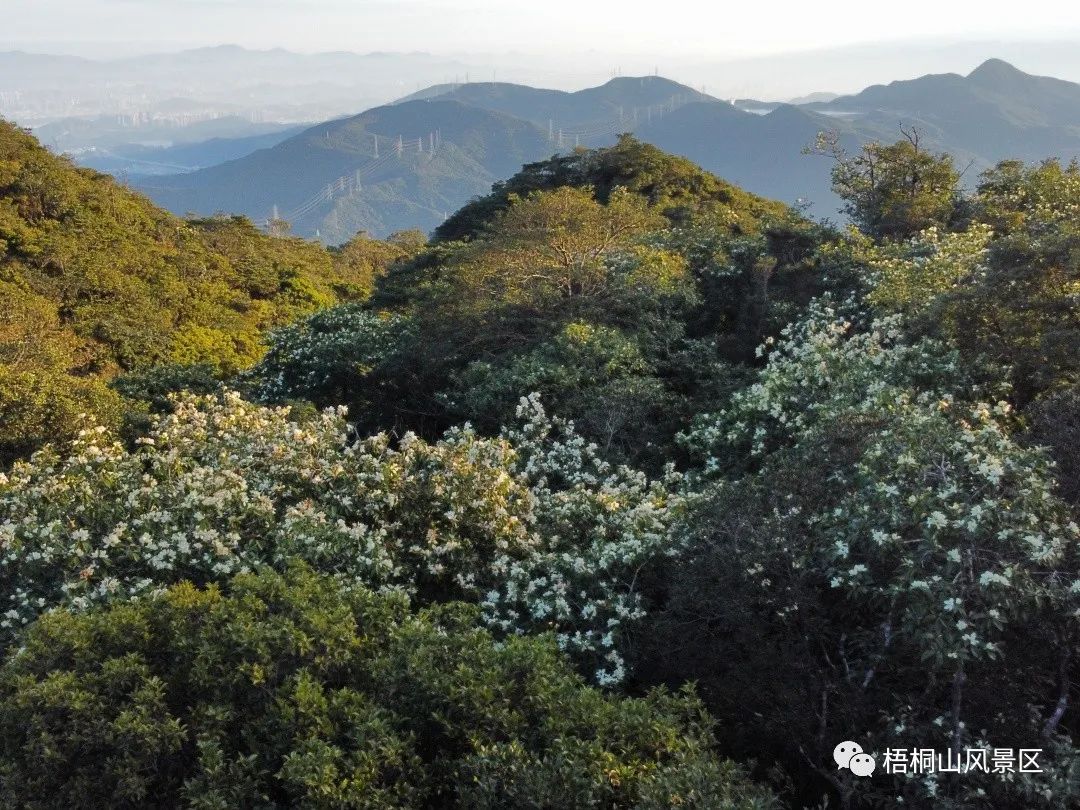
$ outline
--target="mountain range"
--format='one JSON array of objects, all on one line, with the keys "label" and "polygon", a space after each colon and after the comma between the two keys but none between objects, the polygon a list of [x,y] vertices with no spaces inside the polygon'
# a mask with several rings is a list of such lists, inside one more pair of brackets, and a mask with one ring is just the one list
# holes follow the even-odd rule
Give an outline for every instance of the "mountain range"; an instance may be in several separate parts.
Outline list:
[{"label": "mountain range", "polygon": [[999,59],[987,60],[968,75],[938,74],[869,87],[855,95],[839,97],[829,102],[807,104],[808,110],[852,117],[854,125],[864,128],[895,128],[898,120],[918,125],[942,149],[971,159],[980,165],[1010,156],[1030,161],[1052,156],[1068,158],[1076,156],[1080,137],[1080,85],[1053,78],[1030,75]]},{"label": "mountain range", "polygon": [[173,211],[212,213],[222,211],[244,213],[259,223],[275,216],[290,222],[296,234],[320,237],[331,243],[343,242],[360,230],[382,235],[415,227],[430,230],[465,201],[488,190],[496,182],[547,151],[547,133],[531,122],[457,101],[437,99],[378,107],[360,115],[311,127],[269,149],[260,150],[239,159],[191,173],[139,180],[136,184],[154,200]]},{"label": "mountain range", "polygon": [[623,131],[689,160],[757,194],[810,205],[811,215],[836,218],[840,202],[830,190],[830,161],[802,153],[822,130],[836,130],[848,149],[870,140],[889,141],[899,138],[901,127],[918,129],[926,148],[953,154],[971,183],[979,171],[1009,157],[1035,162],[1052,156],[1070,160],[1080,155],[1080,84],[1028,74],[993,58],[967,75],[939,74],[869,87],[857,94],[801,104],[777,104],[756,113],[659,76],[613,79],[602,86],[570,92],[503,83],[443,84],[359,115],[315,126],[273,146],[208,169],[161,178],[136,178],[132,181],[159,203],[177,213],[231,211],[262,221],[274,215],[289,220],[297,233],[340,243],[359,229],[378,235],[413,227],[430,230],[448,213],[525,163],[575,148],[608,145]]}]

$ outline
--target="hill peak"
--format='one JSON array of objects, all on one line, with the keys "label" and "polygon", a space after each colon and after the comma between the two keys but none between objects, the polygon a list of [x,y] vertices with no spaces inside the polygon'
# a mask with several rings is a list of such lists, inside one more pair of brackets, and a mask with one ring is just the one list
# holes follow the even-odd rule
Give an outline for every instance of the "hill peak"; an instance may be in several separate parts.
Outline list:
[{"label": "hill peak", "polygon": [[764,116],[772,121],[787,121],[810,120],[811,116],[806,111],[791,103],[781,103]]},{"label": "hill peak", "polygon": [[998,58],[989,58],[972,71],[967,78],[972,81],[983,83],[999,82],[1005,80],[1028,77],[1025,73],[1006,61]]},{"label": "hill peak", "polygon": [[636,86],[656,85],[661,86],[684,87],[686,86],[671,79],[657,75],[646,75],[644,76],[623,76],[615,77],[606,82],[601,86],[605,87]]},{"label": "hill peak", "polygon": [[669,78],[657,75],[648,75],[644,76],[622,76],[613,78],[598,87],[580,91],[580,93],[586,93],[599,91],[608,93],[637,94],[645,93],[650,95],[665,94],[676,94],[694,97],[706,98],[703,93],[689,86]]}]

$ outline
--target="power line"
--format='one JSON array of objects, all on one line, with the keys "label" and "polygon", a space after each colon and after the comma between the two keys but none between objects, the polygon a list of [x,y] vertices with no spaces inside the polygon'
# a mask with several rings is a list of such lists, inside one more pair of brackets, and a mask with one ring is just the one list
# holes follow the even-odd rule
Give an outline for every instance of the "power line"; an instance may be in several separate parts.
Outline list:
[{"label": "power line", "polygon": [[[689,103],[690,99],[681,94],[674,94],[667,100],[643,107],[634,106],[629,113],[622,105],[611,105],[612,119],[608,122],[597,122],[584,127],[570,128],[561,125],[554,119],[548,119],[548,140],[556,143],[559,150],[564,149],[572,136],[575,148],[624,132],[636,130],[642,123],[651,124],[654,114],[660,118]],[[333,201],[335,194],[360,193],[363,180],[395,161],[405,161],[406,143],[411,144],[415,141],[402,135],[394,137],[372,133],[374,152],[371,162],[329,182],[317,192],[284,215],[285,220],[294,221],[305,217],[324,203]],[[441,129],[427,133],[428,153],[432,156],[442,148]],[[418,153],[424,153],[424,135],[415,138]],[[390,148],[386,154],[380,154],[380,140],[384,140]],[[419,207],[437,214],[442,213],[423,206]]]},{"label": "power line", "polygon": [[[403,134],[393,138],[372,133],[374,144],[374,155],[372,161],[356,169],[348,175],[343,175],[328,182],[318,191],[291,210],[284,214],[284,220],[295,221],[305,217],[324,203],[332,201],[336,195],[359,193],[362,188],[362,180],[397,160],[404,160],[405,140]],[[429,153],[432,157],[441,146],[441,130],[428,133]],[[379,138],[384,138],[394,145],[395,149],[389,153],[380,157],[379,150]],[[423,153],[424,136],[418,136],[416,140],[417,152]],[[274,219],[278,218],[276,204]]]}]

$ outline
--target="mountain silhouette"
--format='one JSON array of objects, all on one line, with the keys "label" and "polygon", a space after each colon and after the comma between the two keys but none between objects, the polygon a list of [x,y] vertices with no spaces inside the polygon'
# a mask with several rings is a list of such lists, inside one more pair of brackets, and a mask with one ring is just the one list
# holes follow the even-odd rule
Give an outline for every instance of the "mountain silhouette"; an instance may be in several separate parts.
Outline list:
[{"label": "mountain silhouette", "polygon": [[531,122],[454,101],[414,101],[372,109],[357,116],[315,126],[274,146],[233,161],[191,173],[134,181],[154,200],[175,212],[212,213],[222,211],[245,214],[260,223],[275,214],[291,222],[295,233],[321,236],[330,243],[345,241],[361,229],[380,236],[414,226],[429,231],[467,199],[487,191],[493,182],[546,152],[548,135]]},{"label": "mountain silhouette", "polygon": [[830,160],[802,153],[822,130],[836,130],[849,151],[868,141],[896,141],[902,129],[917,129],[925,148],[952,154],[972,184],[980,171],[1007,157],[1036,162],[1053,156],[1068,160],[1080,156],[1080,85],[1057,79],[1030,75],[999,59],[987,60],[969,74],[936,74],[869,87],[859,93],[800,105],[772,104],[752,113],[660,76],[618,77],[598,87],[569,92],[505,83],[442,84],[356,116],[319,125],[266,150],[192,174],[138,181],[150,196],[175,212],[239,212],[261,222],[277,210],[299,233],[342,242],[360,228],[378,236],[409,227],[434,228],[444,216],[529,162],[580,147],[608,146],[623,132],[684,157],[754,193],[790,203],[809,203],[811,215],[836,218],[841,203],[830,189]]}]

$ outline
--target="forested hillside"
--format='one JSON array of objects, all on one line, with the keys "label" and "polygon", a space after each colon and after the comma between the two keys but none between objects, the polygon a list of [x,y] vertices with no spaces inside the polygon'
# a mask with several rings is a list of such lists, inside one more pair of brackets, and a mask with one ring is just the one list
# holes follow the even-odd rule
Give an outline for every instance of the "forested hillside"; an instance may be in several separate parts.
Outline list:
[{"label": "forested hillside", "polygon": [[[652,808],[1064,808],[1080,803],[1080,722],[1076,707],[1080,590],[1080,166],[1003,161],[963,189],[962,167],[912,134],[896,143],[819,142],[852,226],[844,231],[746,191],[635,138],[530,163],[448,218],[430,240],[413,232],[381,242],[358,236],[335,252],[233,219],[178,220],[101,177],[74,170],[8,127],[1,168],[6,380],[0,399],[10,462],[0,483],[0,805],[32,808],[169,807]],[[900,752],[928,750],[942,756],[1037,749],[1039,769],[893,770]],[[66,435],[10,420],[45,384],[105,423]],[[877,762],[872,777],[838,765],[833,749],[849,741]],[[138,413],[120,425],[94,397]]]},{"label": "forested hillside", "polygon": [[118,374],[170,363],[204,368],[209,373],[233,373],[257,361],[264,349],[261,337],[270,329],[337,302],[365,297],[372,285],[372,268],[338,258],[315,243],[268,237],[243,218],[177,219],[103,175],[77,168],[45,151],[28,134],[0,121],[0,350],[2,354],[0,456],[7,460],[48,440],[73,435],[81,411],[116,427],[125,407],[106,383]]}]

